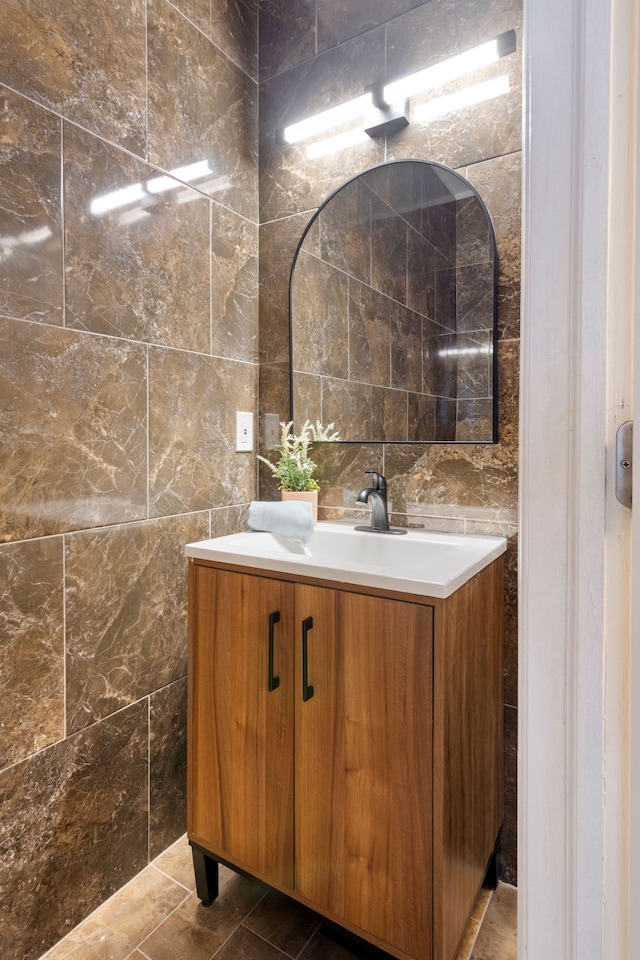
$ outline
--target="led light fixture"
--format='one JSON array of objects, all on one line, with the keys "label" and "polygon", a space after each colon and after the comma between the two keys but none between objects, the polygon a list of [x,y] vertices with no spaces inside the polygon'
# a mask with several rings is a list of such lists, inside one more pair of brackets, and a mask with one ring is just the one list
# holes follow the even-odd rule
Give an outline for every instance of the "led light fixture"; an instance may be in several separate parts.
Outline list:
[{"label": "led light fixture", "polygon": [[310,144],[306,147],[306,156],[310,159],[321,157],[345,148],[368,141],[367,133],[359,127]]},{"label": "led light fixture", "polygon": [[428,90],[464,75],[475,71],[496,61],[507,54],[516,51],[515,31],[511,30],[487,42],[412,74],[385,85],[383,89],[384,100],[388,103],[394,102]]},{"label": "led light fixture", "polygon": [[365,94],[339,105],[333,107],[286,127],[277,133],[276,140],[282,144],[293,144],[321,133],[354,119],[362,119],[367,109],[371,104],[371,93]]},{"label": "led light fixture", "polygon": [[469,87],[457,92],[432,99],[414,108],[413,116],[414,122],[427,122],[438,117],[493,98],[508,93],[510,88],[508,76],[504,75],[497,78]]},{"label": "led light fixture", "polygon": [[[280,129],[276,133],[276,142],[281,145],[294,144],[355,121],[360,125],[311,144],[306,149],[308,158],[318,157],[363,141],[367,135],[372,138],[389,135],[397,132],[409,124],[409,97],[428,91],[493,63],[516,49],[516,35],[513,29],[475,47],[414,73],[387,83],[379,81],[367,87],[364,94]],[[468,87],[462,91],[438,97],[413,109],[413,120],[424,122],[452,111],[509,92],[509,82],[506,76]]]}]

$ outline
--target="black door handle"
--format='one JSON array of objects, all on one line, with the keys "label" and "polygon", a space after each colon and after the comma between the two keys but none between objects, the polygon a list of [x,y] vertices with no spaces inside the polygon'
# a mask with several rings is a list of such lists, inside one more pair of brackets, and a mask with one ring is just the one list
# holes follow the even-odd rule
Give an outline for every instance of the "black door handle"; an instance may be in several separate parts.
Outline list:
[{"label": "black door handle", "polygon": [[314,690],[313,686],[308,684],[308,632],[313,628],[313,617],[308,617],[302,621],[302,698],[304,702],[308,701],[314,694]]},{"label": "black door handle", "polygon": [[280,678],[274,675],[274,625],[280,621],[280,610],[269,613],[269,635],[268,658],[268,688],[270,692],[278,688],[280,683]]}]

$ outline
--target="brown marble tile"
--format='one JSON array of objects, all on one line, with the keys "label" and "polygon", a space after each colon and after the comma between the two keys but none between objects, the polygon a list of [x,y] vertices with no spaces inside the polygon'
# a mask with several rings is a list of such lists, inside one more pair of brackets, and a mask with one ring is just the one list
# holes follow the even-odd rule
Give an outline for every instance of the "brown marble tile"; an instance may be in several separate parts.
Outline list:
[{"label": "brown marble tile", "polygon": [[411,228],[407,232],[407,246],[406,305],[423,316],[434,320],[436,315],[436,292],[435,279],[436,251],[433,245],[419,232]]},{"label": "brown marble tile", "polygon": [[415,394],[411,392],[408,396],[408,440],[424,442],[435,440],[436,432],[436,398],[421,393]]},{"label": "brown marble tile", "polygon": [[471,3],[454,0],[429,0],[387,24],[387,78],[393,79],[431,65],[511,29],[520,30],[522,22],[522,0],[475,0]]},{"label": "brown marble tile", "polygon": [[426,2],[424,0],[374,0],[366,0],[366,2],[345,2],[345,0],[317,0],[318,12],[318,52],[327,49],[361,33],[383,24],[413,8]]},{"label": "brown marble tile", "polygon": [[62,537],[4,545],[0,547],[0,635],[3,639],[0,648],[0,769],[17,762],[64,737],[64,691],[63,578]]},{"label": "brown marble tile", "polygon": [[153,867],[192,892],[195,890],[195,878],[191,848],[185,835],[177,840],[153,860]]},{"label": "brown marble tile", "polygon": [[423,375],[422,392],[431,396],[455,398],[457,383],[457,367],[456,348],[457,336],[434,323],[425,319],[423,323]]},{"label": "brown marble tile", "polygon": [[309,220],[308,213],[260,225],[259,307],[260,329],[260,353],[262,363],[289,363],[289,283],[293,260],[297,246]]},{"label": "brown marble tile", "polygon": [[297,958],[300,952],[309,940],[320,924],[320,919],[315,913],[276,891],[270,891],[261,901],[244,921],[244,926],[291,958]]},{"label": "brown marble tile", "polygon": [[504,772],[505,782],[504,819],[498,842],[497,853],[498,877],[506,883],[517,884],[517,783],[518,751],[517,747],[518,735],[518,710],[506,705],[504,711],[505,724],[504,729]]},{"label": "brown marble tile", "polygon": [[145,347],[52,327],[6,320],[0,326],[0,427],[7,453],[0,468],[1,540],[16,540],[144,517],[146,508],[146,394]]},{"label": "brown marble tile", "polygon": [[518,535],[517,528],[506,530],[501,534],[508,537],[505,573],[505,634],[504,663],[504,701],[506,705],[517,707],[518,703],[518,574],[517,568],[518,562]]},{"label": "brown marble tile", "polygon": [[3,29],[0,39],[0,81],[103,137],[121,145],[139,156],[144,156],[146,148],[145,127],[145,3],[141,0],[116,0],[108,5],[82,0],[73,0],[54,7],[46,0],[6,0],[3,9]]},{"label": "brown marble tile", "polygon": [[456,402],[456,426],[455,439],[459,442],[490,442],[493,435],[493,401],[488,399],[463,399]]},{"label": "brown marble tile", "polygon": [[372,387],[372,423],[371,434],[377,440],[392,440],[396,441],[408,439],[409,395],[406,391],[376,387]]},{"label": "brown marble tile", "polygon": [[517,503],[517,469],[508,453],[499,446],[473,444],[454,446],[445,444],[425,447],[390,445],[385,452],[386,474],[390,489],[400,511],[419,512],[428,516],[446,510],[448,516],[468,516],[472,519],[495,519],[513,514]]},{"label": "brown marble tile", "polygon": [[0,88],[0,314],[57,325],[63,323],[63,269],[61,191],[61,120],[28,100],[4,88]]},{"label": "brown marble tile", "polygon": [[7,960],[34,960],[145,866],[147,859],[147,707],[145,702],[132,705],[118,714],[11,767],[0,774],[0,796],[4,828],[0,835],[0,921],[3,931],[3,957]]},{"label": "brown marble tile", "polygon": [[[243,878],[221,867],[221,883],[220,896],[208,907],[203,907],[196,895],[192,895],[141,944],[141,950],[149,960],[173,960],[177,957],[187,957],[191,960],[209,960],[233,933],[238,925],[260,900],[265,892],[265,887],[256,881]],[[236,953],[236,957],[243,955]]]},{"label": "brown marble tile", "polygon": [[150,348],[149,401],[150,416],[149,435],[149,491],[151,516],[159,516],[247,502],[254,498],[256,471],[255,453],[235,452],[235,410],[257,411],[257,366],[159,348]]},{"label": "brown marble tile", "polygon": [[319,418],[323,423],[322,408],[322,380],[321,376],[294,372],[292,376],[293,383],[292,398],[292,414],[295,432],[299,431],[303,423],[307,420],[314,422]]},{"label": "brown marble tile", "polygon": [[360,440],[366,442],[372,440],[372,384],[329,378],[322,379],[322,415],[325,422],[332,422],[340,436],[347,441]]},{"label": "brown marble tile", "polygon": [[258,65],[258,0],[211,0],[211,38],[229,58],[237,64],[253,79],[257,79]]},{"label": "brown marble tile", "polygon": [[[292,284],[291,301],[292,317],[291,362],[294,370],[329,377],[346,379],[353,368],[350,355],[353,333],[349,328],[350,293],[354,287],[345,273],[322,260],[301,253],[298,259]],[[358,283],[357,289],[369,290]]]},{"label": "brown marble tile", "polygon": [[499,457],[509,457],[513,465],[517,467],[518,457],[519,435],[519,388],[520,340],[500,340],[497,345],[498,351],[498,438],[499,444],[496,452]]},{"label": "brown marble tile", "polygon": [[438,397],[436,400],[436,409],[435,413],[436,425],[435,441],[442,443],[455,441],[457,432],[457,401],[447,398]]},{"label": "brown marble tile", "polygon": [[[334,267],[367,284],[373,284],[378,290],[383,289],[372,281],[372,219],[373,215],[372,206],[374,199],[381,203],[360,179],[347,183],[320,211],[317,216],[321,258]],[[307,269],[299,260],[301,269]],[[302,246],[307,249],[306,243]]]},{"label": "brown marble tile", "polygon": [[211,537],[224,536],[243,531],[247,528],[248,505],[244,504],[218,508],[211,511]]},{"label": "brown marble tile", "polygon": [[[388,158],[425,156],[454,168],[521,149],[521,53],[519,49],[493,65],[473,73],[473,84],[507,74],[510,86],[508,94],[440,116],[430,123],[414,122],[388,141]],[[387,78],[392,79],[440,61],[511,29],[516,29],[519,48],[521,44],[521,5],[511,0],[481,0],[473,4],[461,4],[455,0],[431,0],[387,25]],[[434,89],[427,95],[412,97],[412,109],[423,99],[449,94],[470,85],[469,75]]]},{"label": "brown marble tile", "polygon": [[66,259],[66,326],[208,353],[210,345],[209,201],[202,194],[169,177],[162,177],[156,169],[68,123],[64,130],[65,224]]},{"label": "brown marble tile", "polygon": [[[349,378],[360,383],[373,384],[380,386],[391,386],[390,350],[391,338],[389,313],[390,301],[370,287],[350,280],[349,289]],[[355,435],[351,435],[353,439],[363,439]]]},{"label": "brown marble tile", "polygon": [[185,543],[207,538],[208,518],[205,513],[113,527],[102,531],[77,533],[66,538],[66,654],[67,730],[75,731],[186,675],[186,625],[187,607]]},{"label": "brown marble tile", "polygon": [[150,798],[149,833],[149,854],[152,858],[157,856],[179,837],[183,835],[186,828],[187,691],[186,676],[152,693],[149,699],[150,709],[150,745],[149,768]]},{"label": "brown marble tile", "polygon": [[493,262],[488,262],[456,267],[456,328],[458,332],[493,331],[494,321],[494,289]]},{"label": "brown marble tile", "polygon": [[260,426],[259,435],[260,451],[264,453],[264,413],[276,414],[278,418],[278,423],[287,422],[291,419],[289,390],[290,386],[289,365],[284,363],[266,364],[262,363],[260,367]]},{"label": "brown marble tile", "polygon": [[[347,508],[353,516],[368,518],[371,512],[370,507],[356,507],[356,497],[361,490],[370,485],[370,479],[364,471],[375,470],[384,474],[383,444],[367,444],[349,443],[347,444],[322,444],[314,448],[314,455],[318,464],[321,487],[319,494],[319,505],[326,509],[323,519],[343,519],[342,508]],[[338,509],[334,515],[333,508]]]},{"label": "brown marble tile", "polygon": [[[422,353],[422,317],[402,305],[394,303],[390,306],[391,386],[398,389],[416,392],[421,392],[423,382]],[[401,439],[401,437],[390,435],[390,439]]]},{"label": "brown marble tile", "polygon": [[371,236],[371,286],[403,305],[407,303],[407,238],[408,226],[404,218],[395,212],[378,198],[374,198],[372,205]]},{"label": "brown marble tile", "polygon": [[[493,340],[492,331],[475,331],[471,333],[464,333],[458,332],[456,336],[457,362],[456,395],[459,400],[466,400],[491,398],[493,394]],[[491,439],[490,433],[477,439]]]},{"label": "brown marble tile", "polygon": [[361,94],[365,85],[376,80],[377,66],[384,58],[384,32],[380,29],[348,41],[331,51],[263,83],[260,88],[260,197],[261,221],[268,221],[315,208],[350,177],[384,160],[384,139],[372,139],[324,157],[308,160],[305,143],[283,147],[275,143],[276,131],[283,126]]},{"label": "brown marble tile", "polygon": [[521,153],[516,153],[509,156],[499,157],[467,167],[465,174],[487,205],[495,230],[498,249],[498,320],[499,336],[504,339],[519,338],[521,247]]},{"label": "brown marble tile", "polygon": [[[180,13],[194,24],[194,25],[211,40],[211,0],[176,0],[173,4]],[[218,4],[219,0],[214,0]]]},{"label": "brown marble tile", "polygon": [[259,4],[259,68],[261,81],[313,57],[316,52],[316,0],[272,0],[267,4]]},{"label": "brown marble tile", "polygon": [[471,956],[471,960],[516,960],[517,954],[517,893],[516,888],[500,882],[492,897]]},{"label": "brown marble tile", "polygon": [[127,960],[132,954],[132,950],[174,909],[188,896],[188,891],[149,865],[118,891],[92,915],[75,928],[66,938],[47,953],[46,960]]},{"label": "brown marble tile", "polygon": [[169,171],[195,163],[207,163],[211,173],[207,180],[198,182],[199,189],[246,218],[257,222],[257,85],[174,8],[167,0],[148,0],[148,82],[149,160]]},{"label": "brown marble tile", "polygon": [[493,260],[490,223],[484,208],[477,196],[472,196],[460,199],[456,202],[456,266],[482,263]]},{"label": "brown marble tile", "polygon": [[212,302],[212,353],[226,358],[257,362],[259,358],[258,293],[258,227],[214,202],[212,209],[211,262]]}]

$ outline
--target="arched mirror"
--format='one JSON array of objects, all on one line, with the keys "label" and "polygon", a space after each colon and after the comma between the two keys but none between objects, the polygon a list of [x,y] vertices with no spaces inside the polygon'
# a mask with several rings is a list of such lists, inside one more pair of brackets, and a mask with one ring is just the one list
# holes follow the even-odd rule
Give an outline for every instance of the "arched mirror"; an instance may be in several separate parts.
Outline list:
[{"label": "arched mirror", "polygon": [[383,163],[349,180],[321,205],[304,232],[294,258],[290,286],[291,392],[294,430],[306,420],[334,423],[344,442],[458,442],[489,443],[497,441],[496,312],[496,247],[493,226],[483,201],[465,178],[445,166],[430,161],[404,160]]}]

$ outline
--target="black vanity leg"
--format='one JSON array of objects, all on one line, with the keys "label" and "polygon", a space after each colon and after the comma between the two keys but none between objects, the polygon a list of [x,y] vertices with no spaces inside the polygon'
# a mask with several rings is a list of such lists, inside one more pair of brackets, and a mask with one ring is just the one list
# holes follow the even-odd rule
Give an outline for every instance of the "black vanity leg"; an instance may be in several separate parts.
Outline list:
[{"label": "black vanity leg", "polygon": [[494,850],[489,861],[482,886],[487,889],[495,890],[498,882],[496,852]]},{"label": "black vanity leg", "polygon": [[218,880],[218,862],[206,854],[199,848],[192,846],[192,852],[197,892],[198,897],[204,906],[209,906],[218,896],[219,891]]}]

